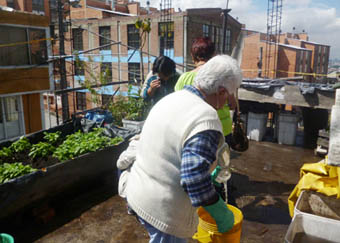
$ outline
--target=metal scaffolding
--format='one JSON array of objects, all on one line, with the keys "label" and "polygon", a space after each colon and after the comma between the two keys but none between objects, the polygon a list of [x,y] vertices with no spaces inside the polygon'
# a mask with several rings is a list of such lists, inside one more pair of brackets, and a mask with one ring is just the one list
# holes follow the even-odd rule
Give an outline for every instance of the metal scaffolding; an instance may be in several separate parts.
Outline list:
[{"label": "metal scaffolding", "polygon": [[[267,29],[266,42],[265,65],[265,69],[264,71],[265,77],[269,77],[276,78],[277,74],[277,67],[278,49],[278,45],[280,41],[281,28],[282,12],[282,0],[268,0],[267,17]],[[272,71],[272,76],[271,74]]]}]

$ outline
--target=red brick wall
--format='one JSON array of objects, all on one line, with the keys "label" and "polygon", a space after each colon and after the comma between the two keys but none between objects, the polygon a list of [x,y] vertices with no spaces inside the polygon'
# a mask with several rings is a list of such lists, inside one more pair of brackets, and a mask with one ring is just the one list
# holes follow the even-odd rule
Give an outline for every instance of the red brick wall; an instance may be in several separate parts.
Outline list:
[{"label": "red brick wall", "polygon": [[263,70],[265,67],[264,59],[265,55],[265,45],[260,42],[260,35],[258,34],[253,34],[245,38],[244,46],[243,50],[242,55],[241,69],[243,70],[243,77],[246,78],[253,78],[257,77],[258,73],[258,70],[257,63],[259,59],[260,55],[260,48],[263,47],[263,54],[262,63]]},{"label": "red brick wall", "polygon": [[294,49],[280,46],[279,51],[279,60],[277,68],[279,71],[277,75],[279,77],[293,77],[295,76],[294,72],[296,71],[296,63],[297,51]]}]

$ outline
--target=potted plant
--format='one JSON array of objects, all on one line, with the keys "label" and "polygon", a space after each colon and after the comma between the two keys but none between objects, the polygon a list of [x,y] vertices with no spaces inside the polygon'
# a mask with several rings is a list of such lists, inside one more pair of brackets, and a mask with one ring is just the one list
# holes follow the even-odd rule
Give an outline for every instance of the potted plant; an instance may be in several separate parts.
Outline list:
[{"label": "potted plant", "polygon": [[144,121],[148,113],[149,109],[149,103],[145,101],[140,95],[140,88],[138,85],[138,89],[134,91],[132,85],[129,85],[127,97],[120,95],[116,97],[114,102],[109,106],[109,109],[112,113],[115,121],[117,125],[121,125],[125,128],[141,131],[142,127],[143,127]]}]

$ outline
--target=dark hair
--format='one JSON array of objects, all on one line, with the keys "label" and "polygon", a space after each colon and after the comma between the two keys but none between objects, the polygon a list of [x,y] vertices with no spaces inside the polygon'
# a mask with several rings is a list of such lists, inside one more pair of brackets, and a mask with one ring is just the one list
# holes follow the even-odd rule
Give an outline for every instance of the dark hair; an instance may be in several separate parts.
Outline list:
[{"label": "dark hair", "polygon": [[194,39],[193,43],[191,47],[191,51],[192,57],[195,62],[202,61],[207,61],[211,58],[212,58],[215,52],[215,46],[214,44],[209,37],[200,37],[195,39]]},{"label": "dark hair", "polygon": [[160,56],[156,58],[153,64],[152,71],[153,74],[160,73],[164,74],[165,76],[169,76],[175,73],[176,67],[176,65],[174,61],[168,57],[166,56]]}]

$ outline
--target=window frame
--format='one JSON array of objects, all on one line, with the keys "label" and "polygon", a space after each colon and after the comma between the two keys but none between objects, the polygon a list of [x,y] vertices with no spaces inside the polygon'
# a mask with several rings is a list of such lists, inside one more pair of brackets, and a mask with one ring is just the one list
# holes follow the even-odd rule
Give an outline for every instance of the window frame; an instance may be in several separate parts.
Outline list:
[{"label": "window frame", "polygon": [[[112,63],[110,62],[103,62],[101,63],[100,64],[100,78],[101,76],[104,80],[105,78],[105,82],[108,83],[112,82]],[[107,68],[109,70],[108,74],[106,72]],[[105,74],[109,76],[104,76],[104,74]]]},{"label": "window frame", "polygon": [[87,107],[86,92],[76,92],[76,106],[77,110],[82,110],[80,111],[86,110]]},{"label": "window frame", "polygon": [[77,76],[85,76],[85,67],[84,69],[85,62],[83,61],[79,61],[78,64],[75,60],[74,63],[74,75]]},{"label": "window frame", "polygon": [[[0,106],[1,106],[0,110],[1,114],[0,127],[0,141],[3,141],[14,138],[19,137],[25,134],[24,120],[23,107],[22,100],[22,96],[8,96],[4,97],[0,97]],[[5,99],[9,99],[10,98],[15,98],[16,100],[15,109],[17,109],[17,120],[13,121],[9,121],[8,119],[8,115],[5,103]],[[9,136],[9,130],[8,126],[11,122],[15,122],[17,121],[18,123],[18,132],[19,134],[13,136]]]},{"label": "window frame", "polygon": [[[164,55],[164,51],[167,50],[174,50],[174,39],[175,41],[174,34],[174,22],[172,21],[169,21],[165,22],[159,22],[158,25],[158,35],[160,43],[159,42],[160,54]],[[168,34],[167,39],[166,37],[164,41],[164,34],[166,33]],[[161,26],[165,26],[167,27],[165,31],[162,30],[165,29]],[[169,35],[170,32],[170,37]]]},{"label": "window frame", "polygon": [[101,102],[102,106],[106,106],[108,103],[108,101],[112,102],[113,100],[113,99],[112,95],[102,94],[101,95]]},{"label": "window frame", "polygon": [[[0,52],[0,56],[4,58],[0,58],[0,66],[21,66],[44,65],[48,65],[47,61],[48,57],[47,33],[47,28],[41,27],[37,27],[33,26],[25,27],[13,25],[0,24],[0,28],[2,32],[12,32],[13,35],[18,35],[21,31],[21,36],[14,40],[11,36],[11,34],[1,35],[0,44],[10,44],[14,42],[24,42],[24,44],[12,46],[2,47],[2,52]],[[39,59],[33,59],[34,55],[32,52],[32,50],[35,45],[39,45],[38,51],[40,52],[43,51],[43,54],[37,56],[42,57],[39,61],[33,61]],[[37,38],[33,38],[31,34],[33,31],[41,32],[41,36]],[[44,39],[46,40],[36,42],[32,42],[30,41]],[[14,54],[18,53],[22,56],[12,55]],[[5,39],[6,37],[11,39],[9,40]],[[18,33],[16,34],[15,34],[17,29]]]},{"label": "window frame", "polygon": [[107,45],[111,43],[111,26],[99,26],[99,44],[100,46],[106,45],[108,46],[102,47],[99,49],[101,50],[111,50],[111,46],[109,45]]},{"label": "window frame", "polygon": [[45,16],[45,5],[44,0],[32,0],[32,12],[35,13],[42,14],[42,12]]},{"label": "window frame", "polygon": [[83,35],[83,30],[79,28],[73,28],[72,31],[72,40],[73,38],[72,45],[73,51],[82,51],[84,50]]},{"label": "window frame", "polygon": [[128,24],[127,27],[127,40],[128,50],[133,49],[131,50],[138,49],[140,46],[140,34],[139,29],[136,28],[135,24]]},{"label": "window frame", "polygon": [[129,62],[128,65],[128,80],[130,83],[132,80],[134,84],[135,77],[136,78],[138,85],[141,81],[140,64],[140,63]]},{"label": "window frame", "polygon": [[225,47],[225,51],[227,52],[231,52],[231,48],[232,34],[231,29],[228,29],[227,27],[226,32]]}]

